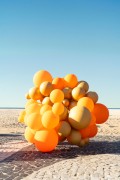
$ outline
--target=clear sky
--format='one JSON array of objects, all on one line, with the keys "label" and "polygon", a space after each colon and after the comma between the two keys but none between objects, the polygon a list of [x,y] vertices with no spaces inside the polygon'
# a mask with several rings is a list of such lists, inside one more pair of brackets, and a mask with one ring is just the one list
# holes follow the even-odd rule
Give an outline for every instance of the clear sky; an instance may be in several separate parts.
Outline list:
[{"label": "clear sky", "polygon": [[89,83],[91,91],[96,91],[99,95],[99,101],[109,107],[120,107],[120,27],[120,0],[58,0],[60,1],[52,0],[1,0],[0,3],[0,107],[23,107],[25,103],[25,99],[24,95],[33,85],[32,79],[35,72],[42,69],[46,69],[52,73],[53,77],[61,76],[62,77],[69,73],[73,73],[77,75],[79,80],[84,80]]}]

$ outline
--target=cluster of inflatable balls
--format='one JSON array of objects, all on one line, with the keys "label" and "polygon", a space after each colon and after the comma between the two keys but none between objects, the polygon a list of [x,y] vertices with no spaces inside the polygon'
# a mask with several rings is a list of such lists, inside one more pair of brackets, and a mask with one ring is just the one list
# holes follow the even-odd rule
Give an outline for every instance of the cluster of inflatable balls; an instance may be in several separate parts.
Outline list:
[{"label": "cluster of inflatable balls", "polygon": [[97,103],[98,99],[98,94],[93,91],[89,91],[89,84],[85,81],[78,81],[76,74],[68,74],[64,77],[59,77],[53,78],[49,72],[45,70],[41,70],[36,72],[33,78],[34,88],[33,86],[25,96],[27,100],[24,110],[20,114],[18,120],[26,125],[25,134],[24,133],[25,138],[28,142],[32,143],[36,146],[39,151],[44,152],[49,152],[55,149],[55,148],[59,142],[66,140],[71,144],[80,146],[80,147],[85,145],[89,142],[89,138],[93,137],[97,134],[98,130],[97,125],[103,123],[107,120],[109,116],[109,112],[107,107],[101,103]]}]

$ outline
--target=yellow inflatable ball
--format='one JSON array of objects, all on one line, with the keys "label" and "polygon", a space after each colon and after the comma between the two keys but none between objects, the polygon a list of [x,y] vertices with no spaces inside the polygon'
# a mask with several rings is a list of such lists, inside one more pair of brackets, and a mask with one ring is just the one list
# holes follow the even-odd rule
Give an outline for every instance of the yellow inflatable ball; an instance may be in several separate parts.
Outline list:
[{"label": "yellow inflatable ball", "polygon": [[71,100],[68,108],[69,108],[70,111],[73,107],[77,106],[77,101],[72,100],[72,102]]},{"label": "yellow inflatable ball", "polygon": [[26,111],[24,110],[23,109],[20,113],[19,118],[18,116],[18,121],[22,123],[23,121],[24,123],[24,118],[26,114]]},{"label": "yellow inflatable ball", "polygon": [[25,109],[26,108],[33,103],[37,103],[38,102],[32,99],[31,99],[27,101],[25,105]]},{"label": "yellow inflatable ball", "polygon": [[57,115],[61,115],[64,111],[64,105],[60,102],[56,102],[58,103],[54,103],[52,107],[52,109],[53,113]]},{"label": "yellow inflatable ball", "polygon": [[64,97],[64,92],[63,94],[62,90],[58,89],[53,90],[50,94],[50,99],[52,103],[61,102],[63,101]]},{"label": "yellow inflatable ball", "polygon": [[30,98],[29,93],[26,93],[25,96],[26,99],[31,99],[31,96]]},{"label": "yellow inflatable ball", "polygon": [[98,100],[98,94],[96,92],[90,91],[85,95],[88,97],[92,99],[95,104]]},{"label": "yellow inflatable ball", "polygon": [[94,104],[91,98],[87,97],[84,97],[80,98],[77,104],[77,106],[80,106],[78,107],[82,106],[86,107],[90,112],[92,112],[94,108]]},{"label": "yellow inflatable ball", "polygon": [[64,78],[67,83],[67,86],[71,88],[73,88],[78,84],[78,80],[76,75],[74,74],[67,74]]},{"label": "yellow inflatable ball", "polygon": [[60,121],[65,120],[69,119],[68,118],[68,110],[65,106],[64,108],[64,112],[59,116],[60,120]]},{"label": "yellow inflatable ball", "polygon": [[85,81],[79,81],[77,85],[77,86],[82,88],[87,92],[89,89],[89,84]]},{"label": "yellow inflatable ball", "polygon": [[28,117],[27,113],[24,117],[24,123],[27,127],[27,119]]},{"label": "yellow inflatable ball", "polygon": [[39,88],[38,87],[34,87],[29,90],[29,94],[30,98],[34,100],[38,100],[42,101],[43,97],[43,96],[40,92]]},{"label": "yellow inflatable ball", "polygon": [[59,123],[59,116],[53,113],[52,110],[49,110],[45,112],[44,113],[42,116],[42,122],[43,126],[47,129],[52,129],[56,127]]},{"label": "yellow inflatable ball", "polygon": [[24,135],[26,140],[31,143],[34,143],[35,141],[34,137],[35,135],[36,130],[35,132],[31,129],[28,127],[26,127]]},{"label": "yellow inflatable ball", "polygon": [[72,91],[72,98],[77,101],[81,98],[85,96],[86,93],[84,89],[80,87],[75,87]]},{"label": "yellow inflatable ball", "polygon": [[44,152],[49,152],[54,150],[58,143],[58,136],[55,130],[53,129],[50,130],[44,129],[43,130],[37,131],[35,135],[35,145],[39,151]]},{"label": "yellow inflatable ball", "polygon": [[70,134],[67,138],[67,139],[70,144],[77,145],[79,144],[81,140],[81,136],[79,132],[79,131],[72,129]]},{"label": "yellow inflatable ball", "polygon": [[41,82],[40,89],[40,93],[44,96],[49,96],[52,90],[53,90],[53,86],[51,82],[46,81],[42,83]]},{"label": "yellow inflatable ball", "polygon": [[62,90],[65,86],[65,82],[63,78],[57,77],[55,78],[54,78],[52,82],[54,89],[61,89]]},{"label": "yellow inflatable ball", "polygon": [[50,105],[46,104],[42,106],[40,110],[40,114],[43,115],[46,111],[51,110],[52,110],[52,107]]},{"label": "yellow inflatable ball", "polygon": [[69,105],[69,100],[67,99],[65,99],[61,102],[65,105],[64,106],[68,107]]},{"label": "yellow inflatable ball", "polygon": [[71,99],[72,97],[72,89],[67,87],[62,90],[64,94],[64,98],[67,99]]},{"label": "yellow inflatable ball", "polygon": [[36,87],[40,87],[40,84],[45,81],[47,81],[52,82],[52,78],[53,80],[52,76],[48,71],[44,70],[39,70],[41,71],[36,72],[33,78],[33,82]]},{"label": "yellow inflatable ball", "polygon": [[69,123],[65,121],[60,121],[60,122],[56,128],[59,135],[65,137],[69,136],[69,135],[71,131],[71,127]]},{"label": "yellow inflatable ball", "polygon": [[89,124],[91,120],[91,115],[90,111],[86,108],[82,106],[78,107],[79,106],[74,106],[76,107],[73,107],[70,111],[69,115],[68,120],[71,126],[75,129],[79,130],[87,127]]},{"label": "yellow inflatable ball", "polygon": [[43,129],[42,120],[41,122],[41,117],[40,113],[34,113],[30,114],[27,118],[27,123],[28,127],[34,130],[38,130]]},{"label": "yellow inflatable ball", "polygon": [[42,104],[47,104],[51,106],[53,105],[53,104],[50,99],[50,97],[44,97],[43,101],[42,99]]},{"label": "yellow inflatable ball", "polygon": [[81,139],[80,143],[78,145],[79,147],[83,147],[87,144],[86,141],[86,137],[85,139]]},{"label": "yellow inflatable ball", "polygon": [[42,106],[42,105],[37,103],[33,103],[27,107],[26,110],[26,114],[28,115],[35,112],[38,113],[39,113]]}]

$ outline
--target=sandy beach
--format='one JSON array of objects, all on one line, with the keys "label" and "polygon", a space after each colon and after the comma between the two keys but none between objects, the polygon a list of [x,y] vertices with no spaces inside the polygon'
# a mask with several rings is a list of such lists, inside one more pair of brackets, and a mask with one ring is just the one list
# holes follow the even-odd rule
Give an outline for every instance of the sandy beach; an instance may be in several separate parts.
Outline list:
[{"label": "sandy beach", "polygon": [[119,168],[120,160],[120,109],[110,109],[110,115],[108,121],[102,125],[98,125],[99,131],[97,136],[91,140],[89,145],[81,149],[75,146],[71,146],[65,142],[57,146],[56,150],[51,153],[46,153],[44,154],[37,151],[34,146],[26,142],[23,135],[25,127],[25,125],[18,123],[18,116],[22,109],[1,109],[0,112],[0,169],[1,171],[0,180],[5,179],[20,179],[24,178],[29,180],[30,179],[77,179],[113,179],[117,180],[120,179],[120,172]]}]

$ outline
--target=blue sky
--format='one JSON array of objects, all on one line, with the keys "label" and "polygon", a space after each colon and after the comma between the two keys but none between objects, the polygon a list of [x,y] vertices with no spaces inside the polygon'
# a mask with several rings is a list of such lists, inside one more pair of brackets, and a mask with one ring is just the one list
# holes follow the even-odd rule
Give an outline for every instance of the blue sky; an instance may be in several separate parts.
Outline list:
[{"label": "blue sky", "polygon": [[94,0],[84,0],[86,1],[78,0],[64,0],[66,1],[46,0],[42,1],[38,0],[5,0],[0,2],[0,77],[0,107],[23,107],[25,103],[25,99],[24,95],[33,85],[32,79],[35,72],[42,69],[50,71],[54,78],[58,76],[62,77],[69,73],[73,73],[77,75],[79,80],[86,80],[90,86],[90,90],[95,91],[99,94],[99,101],[109,107],[120,107],[120,83],[119,79],[120,75],[120,0],[102,0],[98,1]]}]

